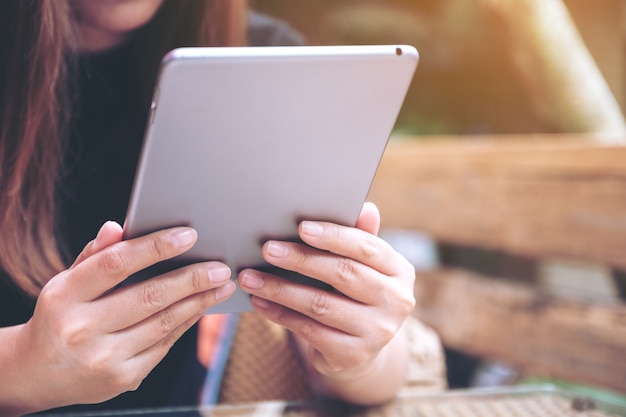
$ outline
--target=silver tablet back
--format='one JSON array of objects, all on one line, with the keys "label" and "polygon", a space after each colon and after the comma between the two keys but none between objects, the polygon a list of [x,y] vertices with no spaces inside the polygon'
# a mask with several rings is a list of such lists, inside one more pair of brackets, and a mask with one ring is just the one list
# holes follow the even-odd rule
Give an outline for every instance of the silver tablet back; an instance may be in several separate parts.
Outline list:
[{"label": "silver tablet back", "polygon": [[[354,225],[365,199],[417,65],[417,51],[411,46],[389,46],[364,46],[233,48],[185,48],[172,51],[163,62],[125,227],[125,237],[130,238],[170,226],[189,225],[198,230],[199,242],[186,254],[160,267],[165,270],[195,261],[222,260],[232,268],[234,281],[238,271],[246,267],[265,267],[261,254],[261,244],[269,238],[296,239],[297,224],[301,219],[326,220],[348,225]],[[208,312],[215,313],[250,310],[249,297],[239,289],[232,298]],[[145,276],[157,273],[149,270]]]}]

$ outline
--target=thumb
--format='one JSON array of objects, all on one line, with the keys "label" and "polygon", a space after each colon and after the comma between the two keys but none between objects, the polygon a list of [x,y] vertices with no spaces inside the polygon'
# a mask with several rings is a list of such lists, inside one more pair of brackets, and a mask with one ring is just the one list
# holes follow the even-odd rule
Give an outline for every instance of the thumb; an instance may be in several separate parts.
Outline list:
[{"label": "thumb", "polygon": [[363,207],[356,224],[356,228],[365,231],[374,235],[378,234],[380,226],[380,214],[375,204],[371,202],[366,202]]},{"label": "thumb", "polygon": [[96,253],[109,246],[122,240],[122,228],[116,221],[106,221],[101,227],[96,237],[86,245],[82,251],[75,260],[71,267],[72,268],[91,256]]}]

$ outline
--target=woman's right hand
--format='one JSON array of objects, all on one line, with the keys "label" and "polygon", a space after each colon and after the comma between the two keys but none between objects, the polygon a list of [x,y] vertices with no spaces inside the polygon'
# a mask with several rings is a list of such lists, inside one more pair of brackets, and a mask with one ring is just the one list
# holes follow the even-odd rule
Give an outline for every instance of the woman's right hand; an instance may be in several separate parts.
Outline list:
[{"label": "woman's right hand", "polygon": [[136,389],[147,375],[163,358],[177,339],[198,320],[206,309],[230,297],[235,289],[227,266],[218,262],[197,263],[132,285],[116,288],[128,276],[160,261],[179,255],[192,247],[198,238],[196,232],[189,228],[173,228],[122,242],[122,229],[117,223],[109,222],[102,227],[95,240],[89,243],[71,267],[51,279],[39,295],[33,316],[26,324],[0,330],[0,343],[4,352],[0,354],[1,383],[4,393],[0,392],[0,415],[4,411],[21,414],[67,405],[102,402],[124,392]]}]

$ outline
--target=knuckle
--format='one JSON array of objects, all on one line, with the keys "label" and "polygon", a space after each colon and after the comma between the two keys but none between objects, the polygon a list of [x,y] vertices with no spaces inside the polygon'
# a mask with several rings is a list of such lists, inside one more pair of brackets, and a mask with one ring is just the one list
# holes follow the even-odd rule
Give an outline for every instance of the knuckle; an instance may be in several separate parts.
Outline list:
[{"label": "knuckle", "polygon": [[407,315],[411,313],[414,309],[416,305],[416,300],[414,294],[410,291],[404,291],[398,298],[397,296],[396,304],[398,308],[401,313]]},{"label": "knuckle", "polygon": [[[113,350],[105,347],[100,347],[97,351],[93,351],[86,357],[83,360],[84,365],[89,375],[111,381],[117,381],[121,376],[116,371],[115,367],[116,361],[114,357],[115,356]],[[124,385],[116,383],[112,385]]]},{"label": "knuckle", "polygon": [[310,303],[309,308],[310,313],[314,316],[318,317],[323,316],[327,314],[330,308],[330,301],[328,296],[325,292],[317,291],[313,296]]},{"label": "knuckle", "polygon": [[79,319],[71,320],[71,323],[66,324],[59,332],[60,338],[64,346],[71,350],[78,350],[78,348],[84,345],[90,338],[89,326],[83,321]]},{"label": "knuckle", "polygon": [[[153,347],[154,349],[152,353],[160,360],[164,358],[175,344],[183,332],[179,330],[171,332],[160,339],[157,344]],[[192,326],[187,322],[183,325],[180,326],[182,327],[188,328]]]},{"label": "knuckle", "polygon": [[116,275],[123,274],[129,270],[130,262],[130,258],[127,252],[117,247],[110,247],[102,253],[102,255],[99,259],[99,267],[107,274],[115,276]]},{"label": "knuckle", "polygon": [[167,298],[167,294],[164,287],[162,283],[151,281],[149,281],[144,285],[141,297],[141,304],[148,311],[161,308],[165,306]]},{"label": "knuckle", "polygon": [[348,354],[344,353],[337,353],[331,357],[327,357],[326,360],[329,366],[331,366],[333,373],[342,372],[347,370],[360,368],[370,360],[371,356],[365,351],[357,346],[347,346],[346,344],[344,352],[349,352]]},{"label": "knuckle", "polygon": [[350,369],[359,368],[363,366],[368,363],[371,359],[371,354],[366,350],[354,349],[351,354],[346,356],[342,362],[344,369]]},{"label": "knuckle", "polygon": [[137,377],[133,379],[130,379],[128,383],[126,384],[127,388],[126,387],[126,392],[133,392],[137,390],[140,386],[143,381],[143,378]]},{"label": "knuckle", "polygon": [[273,283],[270,288],[272,299],[276,299],[276,300],[280,299],[283,294],[285,290],[285,285],[283,281],[282,280],[278,280]]},{"label": "knuckle", "polygon": [[354,366],[362,367],[365,366],[370,363],[373,359],[379,352],[379,350],[371,350],[373,349],[368,350],[366,349],[359,355],[355,355],[355,361]]},{"label": "knuckle", "polygon": [[368,261],[375,258],[379,254],[382,249],[382,243],[377,239],[362,239],[357,248],[359,257],[365,261]]},{"label": "knuckle", "polygon": [[194,293],[199,293],[205,289],[204,283],[209,281],[208,280],[205,275],[207,275],[200,268],[194,267],[189,271],[189,280],[191,288]]},{"label": "knuckle", "polygon": [[272,320],[279,324],[285,324],[288,320],[289,317],[287,308],[282,306],[275,306],[275,307],[271,309]]},{"label": "knuckle", "polygon": [[130,372],[124,372],[118,356],[119,349],[109,345],[110,346],[100,348],[94,351],[90,351],[88,355],[84,355],[80,359],[84,373],[87,378],[100,381],[100,393],[106,393],[107,398],[111,394],[117,395],[124,392],[136,390],[146,376]]},{"label": "knuckle", "polygon": [[289,266],[292,267],[288,269],[299,269],[304,268],[302,267],[306,265],[307,259],[307,255],[302,253],[300,253],[297,251],[292,251],[290,254],[291,256],[289,260]]},{"label": "knuckle", "polygon": [[171,253],[171,246],[172,246],[170,242],[164,239],[158,238],[156,236],[148,240],[148,246],[151,256],[155,259],[161,260],[170,257]]},{"label": "knuckle", "polygon": [[157,319],[155,322],[154,327],[155,334],[161,338],[167,339],[175,326],[175,319],[174,314],[171,309],[166,309],[159,312]]},{"label": "knuckle", "polygon": [[53,308],[57,305],[63,305],[68,295],[67,290],[60,280],[55,277],[48,282],[42,289],[38,297],[37,303],[39,307],[47,307],[49,306]]},{"label": "knuckle", "polygon": [[301,335],[305,340],[312,341],[315,339],[316,333],[316,328],[313,324],[311,320],[304,320],[300,323],[299,327],[299,331]]},{"label": "knuckle", "polygon": [[173,334],[174,333],[170,333],[163,337],[163,338],[161,342],[161,346],[163,350],[163,356],[173,347],[176,342],[178,338],[177,335]]},{"label": "knuckle", "polygon": [[315,368],[323,374],[331,374],[341,372],[345,369],[345,363],[339,355],[335,354],[331,354],[334,352],[326,352],[322,353],[321,351],[316,349],[314,352],[312,359],[312,363]]},{"label": "knuckle", "polygon": [[408,297],[407,298],[405,306],[405,311],[407,314],[412,312],[415,309],[416,305],[416,299],[414,295],[412,294]]},{"label": "knuckle", "polygon": [[296,268],[301,268],[305,267],[310,260],[310,254],[307,248],[303,246],[296,245],[292,247],[296,250],[290,250],[290,264]]},{"label": "knuckle", "polygon": [[134,375],[130,375],[123,372],[119,372],[112,375],[109,379],[109,386],[112,391],[121,393],[123,392],[134,391],[138,388],[142,381],[141,377]]},{"label": "knuckle", "polygon": [[216,297],[214,291],[204,291],[199,294],[198,301],[198,306],[199,310],[203,312],[205,310],[212,306],[215,302]]},{"label": "knuckle", "polygon": [[351,368],[355,367],[355,361],[353,356],[350,356],[348,360],[338,359],[326,359],[327,367],[330,367],[332,373],[340,373],[345,371]]},{"label": "knuckle", "polygon": [[323,342],[323,337],[318,326],[315,321],[308,318],[302,318],[297,326],[298,332],[303,339],[309,341],[312,345],[316,345]]},{"label": "knuckle", "polygon": [[388,321],[380,322],[377,328],[377,332],[381,340],[383,340],[385,344],[389,342],[395,335],[398,330],[398,327]]},{"label": "knuckle", "polygon": [[356,274],[356,268],[354,263],[351,259],[347,258],[340,258],[337,265],[336,274],[337,280],[341,282],[346,283],[351,282],[354,278]]}]

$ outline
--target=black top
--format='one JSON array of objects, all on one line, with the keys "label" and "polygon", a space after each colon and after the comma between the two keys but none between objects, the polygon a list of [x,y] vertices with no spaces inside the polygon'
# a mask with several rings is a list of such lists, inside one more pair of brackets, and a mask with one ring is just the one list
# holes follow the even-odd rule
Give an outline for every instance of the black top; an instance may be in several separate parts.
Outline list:
[{"label": "black top", "polygon": [[[101,225],[109,219],[123,224],[141,146],[148,109],[144,108],[131,69],[131,48],[125,45],[110,51],[80,57],[75,67],[79,93],[74,104],[74,117],[68,145],[65,152],[57,190],[57,234],[69,248],[71,259],[78,255],[87,242],[94,238]],[[197,327],[192,327],[174,346],[162,362],[153,370],[136,391],[123,394],[103,404],[67,407],[64,411],[118,409],[189,405],[196,405],[206,371],[197,360]],[[32,316],[36,300],[29,297],[14,285],[7,276],[0,273],[0,328],[25,323]],[[301,38],[283,23],[252,12],[250,16],[248,36],[250,45],[292,45],[301,43]]]}]

